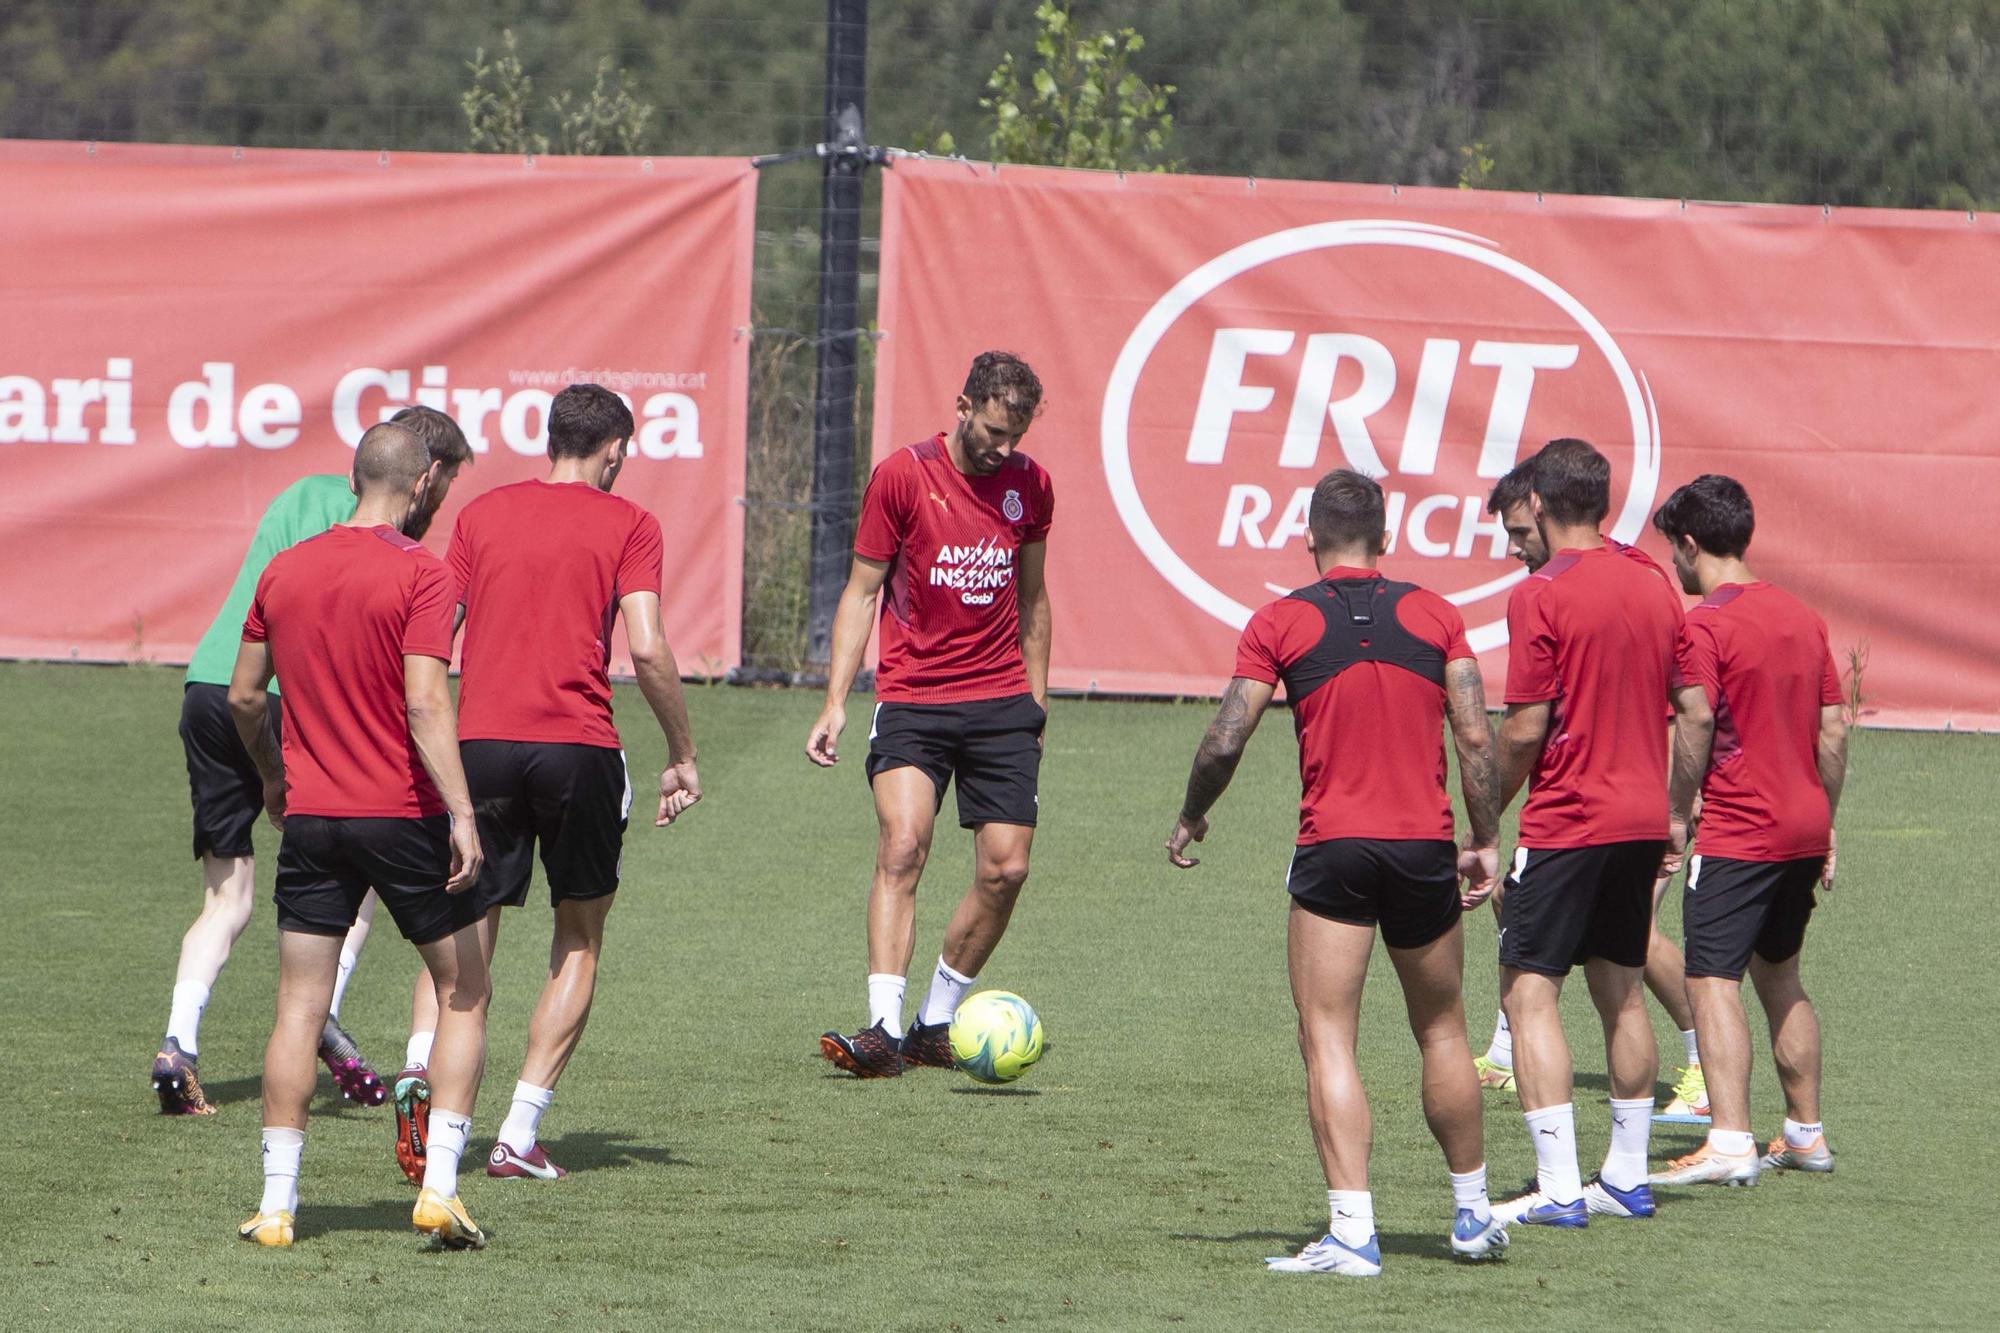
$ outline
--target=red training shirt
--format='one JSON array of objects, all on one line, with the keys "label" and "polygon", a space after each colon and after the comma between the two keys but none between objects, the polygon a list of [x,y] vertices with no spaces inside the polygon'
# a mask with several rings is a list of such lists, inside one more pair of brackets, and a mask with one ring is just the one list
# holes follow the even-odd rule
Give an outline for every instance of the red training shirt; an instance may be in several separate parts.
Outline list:
[{"label": "red training shirt", "polygon": [[1047,540],[1054,509],[1049,473],[1025,454],[1014,452],[993,477],[967,476],[951,460],[943,433],[891,455],[875,469],[864,496],[854,547],[856,555],[891,564],[883,605],[876,691],[879,701],[938,703],[984,700],[1026,693],[1029,685],[1019,643],[1017,560],[1020,547]]},{"label": "red training shirt", "polygon": [[584,483],[530,480],[494,489],[467,504],[455,524],[447,556],[466,620],[459,708],[460,739],[580,744],[619,749],[608,672],[612,631],[620,600],[632,592],[661,592],[663,539],[659,521],[641,506]]},{"label": "red training shirt", "polygon": [[1529,797],[1520,817],[1520,844],[1534,849],[1560,849],[1667,837],[1668,734],[1660,712],[1671,688],[1682,683],[1674,666],[1674,644],[1683,618],[1680,599],[1657,564],[1608,545],[1584,550],[1563,550],[1513,590],[1508,606],[1509,658],[1505,697],[1507,704],[1551,702],[1548,733],[1531,775]]},{"label": "red training shirt", "polygon": [[[1362,660],[1293,703],[1293,720],[1299,746],[1302,789],[1298,843],[1304,845],[1340,838],[1451,840],[1454,820],[1447,790],[1444,740],[1445,692],[1429,680],[1397,665]],[[1240,635],[1234,675],[1276,685],[1286,670],[1317,649],[1328,628],[1318,608],[1295,598],[1283,598],[1259,608]],[[1417,587],[1396,603],[1396,622],[1413,636],[1441,651],[1445,661],[1474,658],[1460,613],[1439,595]],[[1337,567],[1324,572],[1323,581],[1379,577],[1373,569]]]},{"label": "red training shirt", "polygon": [[1830,846],[1831,809],[1817,769],[1821,707],[1841,704],[1843,695],[1824,622],[1798,599],[1764,581],[1722,585],[1689,612],[1677,643],[1681,675],[1705,689],[1715,716],[1715,733],[1698,836],[1698,850],[1705,855],[1765,863],[1825,855]]},{"label": "red training shirt", "polygon": [[241,634],[245,642],[267,642],[274,669],[284,678],[282,745],[289,814],[345,818],[411,818],[439,814],[445,808],[413,745],[406,713],[405,656],[451,657],[453,607],[449,575],[443,564],[415,541],[384,524],[363,528],[338,525],[273,557],[260,579]]}]

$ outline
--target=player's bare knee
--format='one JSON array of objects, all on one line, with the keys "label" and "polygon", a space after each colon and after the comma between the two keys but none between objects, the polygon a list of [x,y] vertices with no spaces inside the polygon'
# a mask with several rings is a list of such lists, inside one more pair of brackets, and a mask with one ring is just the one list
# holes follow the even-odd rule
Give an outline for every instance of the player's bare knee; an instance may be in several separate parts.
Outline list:
[{"label": "player's bare knee", "polygon": [[491,995],[490,979],[483,970],[474,976],[461,975],[453,979],[449,985],[442,988],[440,998],[443,1007],[455,1013],[469,1013],[483,1011],[488,1005]]},{"label": "player's bare knee", "polygon": [[1025,856],[981,865],[977,885],[983,893],[1011,902],[1020,892],[1029,876],[1029,865]]},{"label": "player's bare knee", "polygon": [[878,874],[896,881],[909,881],[909,887],[913,889],[915,880],[921,873],[927,859],[928,843],[912,833],[884,829],[878,842],[877,865]]}]

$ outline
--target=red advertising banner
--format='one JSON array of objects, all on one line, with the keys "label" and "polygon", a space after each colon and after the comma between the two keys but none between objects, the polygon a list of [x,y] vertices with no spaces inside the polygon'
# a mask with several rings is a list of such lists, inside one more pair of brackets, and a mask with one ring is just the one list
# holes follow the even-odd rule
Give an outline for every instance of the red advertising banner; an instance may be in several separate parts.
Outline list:
[{"label": "red advertising banner", "polygon": [[1044,379],[1047,410],[1023,443],[1054,475],[1057,517],[1049,548],[1056,688],[1215,695],[1229,675],[1235,634],[1256,606],[1314,578],[1304,539],[1310,487],[1329,468],[1347,465],[1382,479],[1393,540],[1384,570],[1436,589],[1461,607],[1496,701],[1504,669],[1507,594],[1524,574],[1483,502],[1496,479],[1551,437],[1587,437],[1614,463],[1611,535],[1667,558],[1647,520],[1674,487],[1706,471],[1737,476],[1758,507],[1751,567],[1800,595],[1828,619],[1836,656],[1864,655],[1864,715],[1881,724],[2000,729],[2000,440],[1991,403],[2000,354],[2000,218],[1991,215],[1687,204],[900,161],[886,177],[875,456],[944,428],[970,358],[990,346],[1023,354]]},{"label": "red advertising banner", "polygon": [[714,674],[737,664],[740,641],[742,509],[754,171],[740,160],[538,158],[0,142],[0,571],[0,656],[184,661],[224,598],[262,509],[281,490],[306,473],[347,473],[359,434],[406,403],[423,402],[453,414],[476,450],[426,539],[441,554],[459,508],[480,491],[546,473],[544,413],[554,392],[573,380],[595,380],[627,397],[639,426],[617,490],[660,516],[666,543],[665,626],[684,672]]}]

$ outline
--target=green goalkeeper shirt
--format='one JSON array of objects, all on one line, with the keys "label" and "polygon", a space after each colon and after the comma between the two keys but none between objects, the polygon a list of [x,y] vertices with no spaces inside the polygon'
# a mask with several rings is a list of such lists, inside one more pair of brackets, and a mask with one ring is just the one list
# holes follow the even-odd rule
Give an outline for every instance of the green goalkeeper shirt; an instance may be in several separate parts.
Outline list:
[{"label": "green goalkeeper shirt", "polygon": [[313,474],[298,481],[277,496],[263,514],[226,601],[193,652],[185,682],[228,685],[241,646],[243,624],[264,569],[277,553],[351,518],[357,503],[346,476]]}]

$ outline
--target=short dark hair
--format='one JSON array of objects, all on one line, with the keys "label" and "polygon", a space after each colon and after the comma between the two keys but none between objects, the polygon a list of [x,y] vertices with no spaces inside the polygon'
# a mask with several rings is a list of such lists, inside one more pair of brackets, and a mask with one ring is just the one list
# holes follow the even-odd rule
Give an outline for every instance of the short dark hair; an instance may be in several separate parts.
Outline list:
[{"label": "short dark hair", "polygon": [[411,405],[398,410],[390,419],[391,423],[399,425],[413,433],[424,445],[431,463],[458,466],[472,460],[473,452],[457,422],[446,413],[425,405]]},{"label": "short dark hair", "polygon": [[1000,401],[1010,415],[1034,419],[1041,410],[1043,388],[1037,376],[1024,360],[1010,352],[991,350],[980,354],[973,360],[962,390],[963,395],[976,409],[991,401]]},{"label": "short dark hair", "polygon": [[1531,490],[1540,497],[1544,511],[1552,521],[1567,525],[1600,524],[1608,514],[1610,505],[1610,465],[1607,459],[1588,442],[1574,437],[1553,440],[1534,456]]},{"label": "short dark hair", "polygon": [[1486,513],[1504,516],[1506,509],[1528,502],[1533,485],[1535,454],[1519,462],[1494,485],[1486,502]]},{"label": "short dark hair", "polygon": [[615,392],[593,383],[578,383],[567,386],[554,396],[547,412],[549,458],[586,457],[611,439],[629,439],[635,431],[635,422],[630,410]]},{"label": "short dark hair", "polygon": [[1375,480],[1349,469],[1335,469],[1322,477],[1314,487],[1309,510],[1309,526],[1318,548],[1323,551],[1362,542],[1378,552],[1384,540],[1385,524],[1385,502],[1382,489]]},{"label": "short dark hair", "polygon": [[1712,555],[1739,558],[1746,552],[1754,533],[1754,509],[1746,489],[1734,479],[1721,474],[1704,474],[1675,490],[1653,515],[1652,525],[1674,543],[1684,536],[1691,537],[1700,549]]}]

